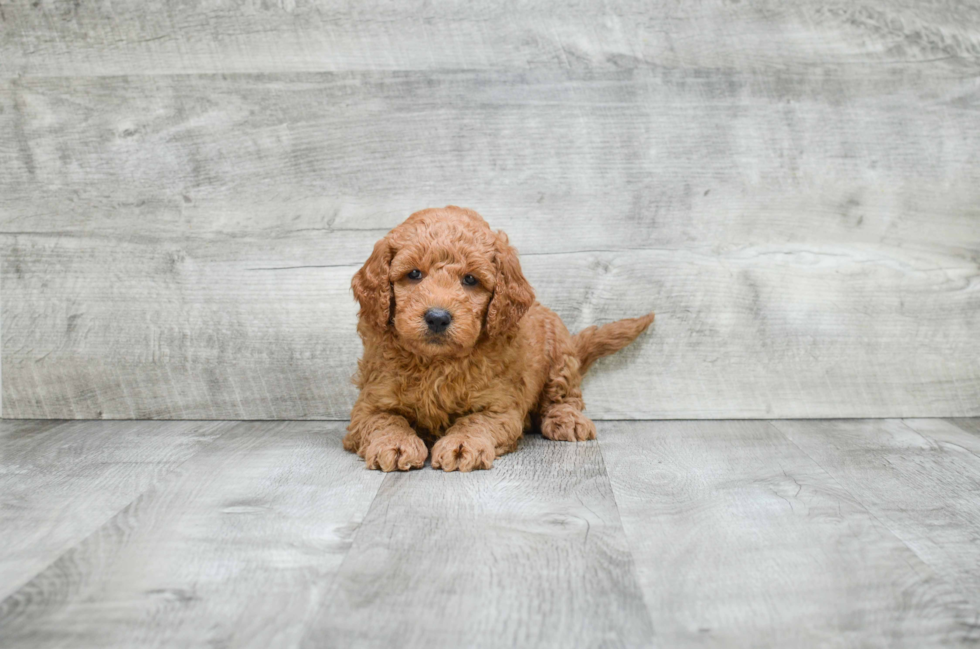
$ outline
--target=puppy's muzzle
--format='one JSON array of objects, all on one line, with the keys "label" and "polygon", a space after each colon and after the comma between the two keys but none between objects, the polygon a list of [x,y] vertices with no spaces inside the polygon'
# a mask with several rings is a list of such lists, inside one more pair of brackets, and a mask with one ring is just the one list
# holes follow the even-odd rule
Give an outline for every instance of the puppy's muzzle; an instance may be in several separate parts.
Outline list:
[{"label": "puppy's muzzle", "polygon": [[443,333],[449,326],[452,321],[452,315],[444,309],[432,308],[426,311],[424,318],[430,332],[437,334]]}]

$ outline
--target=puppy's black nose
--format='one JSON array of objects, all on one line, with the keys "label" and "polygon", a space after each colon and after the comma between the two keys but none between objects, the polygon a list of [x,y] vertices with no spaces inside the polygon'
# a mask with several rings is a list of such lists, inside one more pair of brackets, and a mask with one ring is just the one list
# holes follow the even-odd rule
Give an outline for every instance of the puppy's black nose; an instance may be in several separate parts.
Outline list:
[{"label": "puppy's black nose", "polygon": [[424,319],[427,324],[430,331],[434,333],[441,333],[446,330],[452,321],[452,317],[450,313],[443,309],[431,308],[424,314]]}]

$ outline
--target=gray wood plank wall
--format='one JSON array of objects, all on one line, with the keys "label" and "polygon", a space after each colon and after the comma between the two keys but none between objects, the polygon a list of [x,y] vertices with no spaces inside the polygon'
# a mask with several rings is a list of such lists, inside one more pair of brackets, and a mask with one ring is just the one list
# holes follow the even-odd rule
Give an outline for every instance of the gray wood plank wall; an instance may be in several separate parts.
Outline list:
[{"label": "gray wood plank wall", "polygon": [[346,418],[355,394],[349,380],[359,350],[348,280],[378,237],[417,208],[455,203],[473,207],[510,234],[542,302],[555,309],[572,329],[652,310],[659,314],[652,331],[622,355],[599,363],[585,386],[589,412],[596,418],[980,416],[980,7],[951,0],[842,2],[374,3],[370,4],[191,2],[178,4],[131,1],[111,3],[0,2],[0,306],[3,417],[85,418]]}]

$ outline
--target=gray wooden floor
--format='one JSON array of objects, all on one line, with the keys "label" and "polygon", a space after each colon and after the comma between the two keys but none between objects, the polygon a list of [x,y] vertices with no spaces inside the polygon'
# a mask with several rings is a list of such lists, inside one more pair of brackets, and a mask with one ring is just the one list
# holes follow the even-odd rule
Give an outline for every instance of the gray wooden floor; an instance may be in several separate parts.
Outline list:
[{"label": "gray wooden floor", "polygon": [[0,421],[0,646],[17,647],[563,646],[909,646],[971,645],[980,642],[980,420],[874,420],[599,422],[599,441],[579,444],[554,443],[533,435],[489,472],[447,474],[429,469],[390,476],[364,470],[359,459],[341,450],[342,422]]}]

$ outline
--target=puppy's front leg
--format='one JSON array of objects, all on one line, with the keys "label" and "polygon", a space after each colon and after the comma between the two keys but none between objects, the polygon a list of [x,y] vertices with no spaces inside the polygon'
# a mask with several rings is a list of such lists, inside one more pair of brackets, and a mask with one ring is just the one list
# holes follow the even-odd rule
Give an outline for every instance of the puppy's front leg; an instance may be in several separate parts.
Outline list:
[{"label": "puppy's front leg", "polygon": [[515,410],[500,413],[486,412],[475,413],[458,419],[432,447],[432,468],[441,468],[446,471],[458,470],[464,472],[476,469],[491,469],[495,457],[514,451],[522,434],[524,417],[520,412]]},{"label": "puppy's front leg", "polygon": [[352,412],[348,432],[343,441],[345,449],[355,452],[364,459],[368,469],[379,469],[386,472],[397,470],[404,471],[423,466],[428,453],[425,443],[417,435],[404,417],[392,413],[364,408],[358,403]]}]

